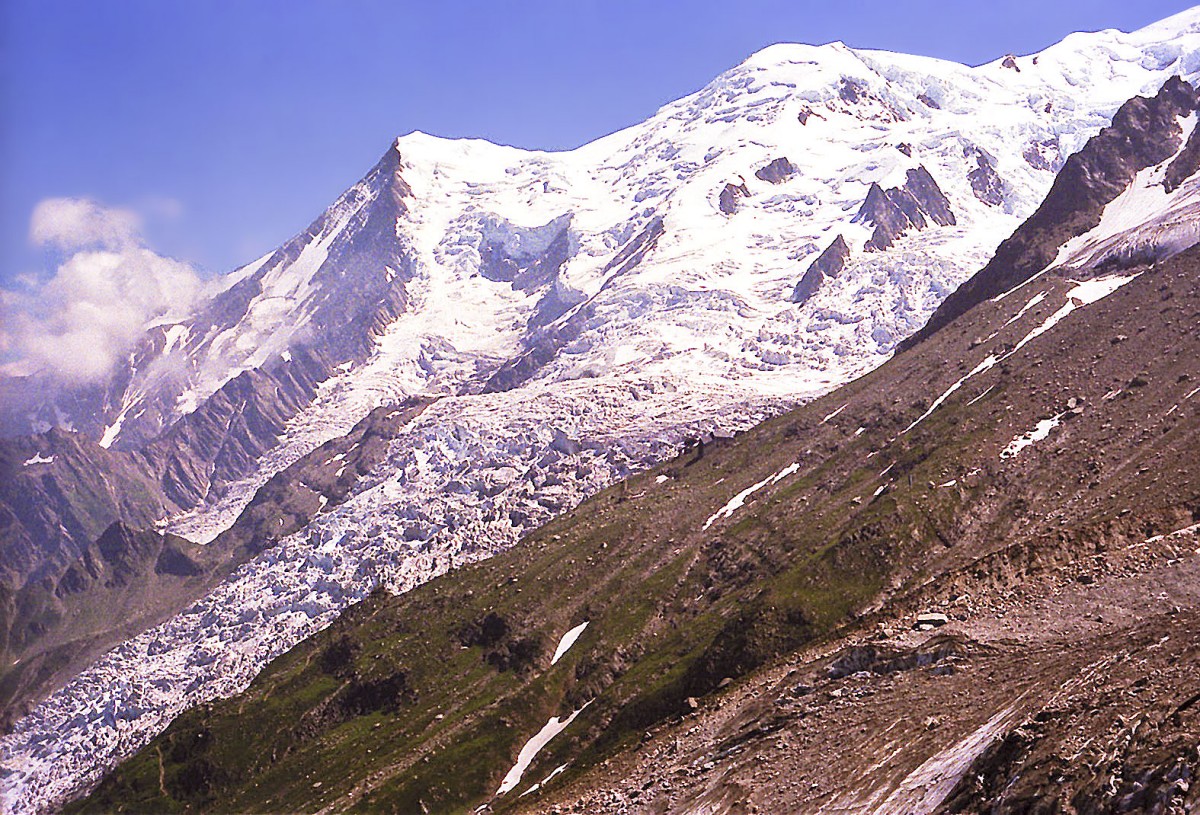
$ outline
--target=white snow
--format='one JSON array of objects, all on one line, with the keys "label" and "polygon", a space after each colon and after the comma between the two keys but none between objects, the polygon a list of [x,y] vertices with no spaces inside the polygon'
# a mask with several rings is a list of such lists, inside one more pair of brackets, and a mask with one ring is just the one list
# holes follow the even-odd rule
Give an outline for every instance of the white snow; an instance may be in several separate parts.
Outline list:
[{"label": "white snow", "polygon": [[1047,438],[1052,430],[1060,425],[1063,413],[1039,421],[1032,430],[1025,434],[1016,437],[1000,452],[1000,459],[1006,459],[1014,457],[1033,444]]},{"label": "white snow", "polygon": [[1200,523],[1176,530],[1172,532],[1158,535],[1147,538],[1143,543],[1156,543],[1163,540],[1200,533]]},{"label": "white snow", "polygon": [[994,355],[989,354],[985,359],[978,364],[969,372],[953,384],[936,399],[927,410],[902,431],[906,433],[910,431],[931,414],[939,407],[971,377],[989,369],[995,365],[998,360]]},{"label": "white snow", "polygon": [[[972,68],[939,60],[829,46],[781,45],[768,48],[640,124],[567,152],[526,151],[475,140],[446,140],[415,132],[396,140],[403,175],[417,203],[396,224],[397,237],[416,259],[408,312],[382,339],[381,368],[400,361],[411,370],[428,338],[447,341],[456,357],[503,355],[513,350],[535,298],[476,276],[484,214],[499,213],[514,228],[535,228],[569,213],[577,249],[561,275],[565,287],[597,300],[598,322],[569,354],[541,375],[560,379],[636,367],[652,373],[688,371],[710,385],[732,377],[752,382],[760,394],[780,395],[813,381],[823,390],[884,361],[898,339],[918,328],[944,296],[978,268],[1048,190],[1056,166],[1106,123],[1117,106],[1133,95],[1154,89],[1170,74],[1194,75],[1195,33],[1167,28],[1124,34],[1105,32],[1078,37],[1043,52],[1037,69],[1018,73],[991,65]],[[229,278],[259,275],[263,288],[238,324],[188,341],[188,380],[167,403],[184,413],[242,371],[283,353],[311,315],[303,305],[316,288],[313,277],[334,241],[372,205],[379,191],[364,182],[351,189],[332,206],[327,227],[294,258],[264,257]],[[907,236],[886,253],[862,252],[870,227],[850,222],[872,182],[894,185],[915,166],[925,166],[950,199],[958,224]],[[839,233],[851,242],[851,263],[802,308],[785,299],[804,268]],[[609,264],[614,252],[654,218],[663,218],[664,233],[652,255],[619,279]],[[979,148],[993,157],[1007,198],[998,208],[977,200],[967,180]],[[725,182],[745,177],[750,194],[731,218],[714,205]],[[785,155],[799,171],[780,185],[760,181],[753,172]],[[847,104],[838,93],[847,81],[861,89],[861,100]],[[378,272],[394,279],[397,271],[389,261]],[[816,113],[804,126],[796,118],[805,109]],[[901,142],[913,146],[911,158],[895,148]],[[141,389],[147,368],[130,385]],[[114,438],[127,428],[111,424]]]},{"label": "white snow", "polygon": [[847,403],[838,408],[824,417],[820,423],[821,424],[825,424],[842,412],[848,405]]},{"label": "white snow", "polygon": [[24,461],[22,466],[26,467],[39,464],[48,464],[53,462],[56,457],[52,455],[47,457],[42,456],[40,453],[35,453],[32,457]]},{"label": "white snow", "polygon": [[994,389],[995,385],[991,385],[967,403],[967,407],[973,405],[980,401],[984,398]]},{"label": "white snow", "polygon": [[1197,115],[1193,113],[1180,121],[1182,136],[1179,151],[1159,164],[1142,170],[1127,188],[1104,208],[1099,224],[1088,232],[1069,241],[1061,247],[1052,265],[1070,268],[1095,267],[1112,258],[1147,256],[1161,260],[1200,242],[1200,181],[1190,179],[1168,194],[1164,184],[1166,170],[1182,150],[1197,123]]},{"label": "white snow", "polygon": [[568,766],[566,763],[557,767],[548,774],[546,778],[540,783],[543,787],[551,780],[566,770]]},{"label": "white snow", "polygon": [[1078,283],[1066,293],[1066,303],[1044,321],[1024,336],[1003,359],[1007,359],[1031,341],[1050,330],[1078,308],[1099,301],[1136,278],[1137,274],[1130,275],[1114,275],[1090,280]]},{"label": "white snow", "polygon": [[1036,294],[1020,309],[1020,311],[1003,324],[1003,328],[1019,320],[1032,308],[1036,306],[1046,298],[1047,293],[1043,291]]},{"label": "white snow", "polygon": [[[953,384],[934,401],[926,411],[909,425],[903,432],[907,433],[936,410],[971,377],[988,370],[1012,356],[1031,341],[1049,331],[1078,308],[1097,302],[1136,278],[1138,274],[1125,275],[1113,275],[1080,282],[1071,281],[1075,285],[1064,294],[1066,303],[1023,337],[1009,352],[998,358],[994,354],[990,354],[968,373]],[[1021,311],[1028,311],[1029,304]]]},{"label": "white snow", "polygon": [[181,324],[177,324],[167,328],[164,339],[164,347],[162,353],[163,356],[169,355],[176,347],[185,345],[190,335],[190,330],[188,326]]},{"label": "white snow", "polygon": [[544,779],[540,782],[532,785],[527,789],[518,796],[523,797],[537,791],[543,787],[551,780],[566,769],[568,765],[564,764],[556,768]]},{"label": "white snow", "polygon": [[128,408],[116,416],[112,423],[107,426],[102,433],[99,445],[104,448],[109,448],[115,441],[120,433]]},{"label": "white snow", "polygon": [[560,640],[556,648],[550,664],[555,665],[559,660],[574,644],[578,638],[588,626],[589,620],[584,622],[572,628],[565,633]]},{"label": "white snow", "polygon": [[589,706],[589,702],[562,721],[557,717],[552,717],[542,729],[527,741],[520,751],[516,762],[506,775],[496,793],[497,797],[509,792],[518,785],[524,773],[538,753],[546,744],[570,725],[581,712]]},{"label": "white snow", "polygon": [[788,476],[798,471],[800,465],[794,462],[775,474],[747,488],[733,497],[719,510],[707,519],[702,529],[706,530],[717,520],[723,517],[727,518],[744,505],[746,500],[750,495],[769,484],[776,483]]},{"label": "white snow", "polygon": [[974,731],[955,743],[938,751],[901,781],[882,802],[875,800],[864,802],[864,807],[837,806],[839,812],[870,812],[876,815],[921,815],[933,812],[953,789],[976,758],[1003,733],[1009,728],[1018,715],[1019,699],[1010,706],[1000,711]]}]

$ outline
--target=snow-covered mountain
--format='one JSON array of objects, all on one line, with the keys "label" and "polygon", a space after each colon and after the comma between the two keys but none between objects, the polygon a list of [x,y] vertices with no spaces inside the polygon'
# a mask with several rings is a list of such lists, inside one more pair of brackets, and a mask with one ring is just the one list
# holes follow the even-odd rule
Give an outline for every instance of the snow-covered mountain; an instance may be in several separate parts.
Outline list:
[{"label": "snow-covered mountain", "polygon": [[[643,123],[569,152],[547,153],[412,134],[396,140],[372,171],[301,235],[227,278],[223,290],[184,321],[153,326],[126,369],[104,393],[77,401],[95,413],[44,404],[8,422],[35,429],[51,415],[116,450],[139,451],[184,513],[160,520],[163,528],[205,543],[230,526],[267,479],[349,431],[373,409],[420,395],[434,402],[395,433],[384,461],[302,529],[241,567],[224,585],[174,619],[120,646],[21,721],[5,740],[5,801],[13,811],[32,811],[78,789],[144,742],[184,707],[242,688],[266,662],[380,584],[397,591],[500,548],[614,480],[663,458],[688,434],[743,428],[784,406],[817,395],[882,362],[1042,202],[1058,170],[1132,95],[1154,93],[1170,76],[1200,77],[1200,9],[1129,34],[1112,31],[1075,35],[1037,55],[1004,58],[980,67],[834,45],[774,45]],[[1121,212],[1166,211],[1147,182],[1068,253],[1099,252],[1122,229]],[[283,426],[229,420],[215,430],[204,412],[216,404],[271,404]],[[1176,212],[1195,205],[1185,184],[1169,197]]]},{"label": "snow-covered mountain", "polygon": [[268,666],[244,694],[190,710],[104,780],[78,811],[385,811],[566,813],[695,812],[1185,812],[1200,806],[1197,788],[1195,665],[1200,661],[1200,457],[1200,332],[1200,245],[1187,211],[1200,186],[1199,90],[1173,77],[1151,98],[1133,98],[1063,168],[1040,206],[959,293],[995,291],[879,368],[734,439],[675,457],[566,512],[509,550],[401,595],[375,594]]}]

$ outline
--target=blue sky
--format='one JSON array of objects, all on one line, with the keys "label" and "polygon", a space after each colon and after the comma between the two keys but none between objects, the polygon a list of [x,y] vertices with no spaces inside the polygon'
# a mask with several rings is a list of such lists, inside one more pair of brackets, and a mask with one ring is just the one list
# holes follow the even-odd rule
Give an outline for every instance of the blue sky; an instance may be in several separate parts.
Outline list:
[{"label": "blue sky", "polygon": [[212,272],[225,272],[274,247],[306,225],[373,164],[395,135],[417,129],[443,136],[475,136],[524,147],[569,148],[642,120],[663,104],[690,92],[762,47],[781,41],[820,43],[839,39],[853,46],[905,51],[978,64],[1006,54],[1038,51],[1071,31],[1139,27],[1189,7],[1188,2],[1110,0],[966,3],[847,0],[840,2],[571,0],[511,2],[339,0],[0,0],[0,286],[9,286],[19,272],[49,273],[52,260],[28,245],[29,217],[38,200],[59,196],[86,197],[140,214],[150,246]]}]

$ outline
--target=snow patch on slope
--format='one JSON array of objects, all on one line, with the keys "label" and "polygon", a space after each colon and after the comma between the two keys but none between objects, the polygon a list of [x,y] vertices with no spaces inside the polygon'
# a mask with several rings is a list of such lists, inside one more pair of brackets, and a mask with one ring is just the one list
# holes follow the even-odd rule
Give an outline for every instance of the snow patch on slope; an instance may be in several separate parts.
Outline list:
[{"label": "snow patch on slope", "polygon": [[588,702],[561,721],[558,717],[552,717],[540,731],[536,734],[521,748],[516,762],[505,776],[496,792],[497,796],[507,794],[519,784],[524,773],[538,753],[547,743],[564,730],[591,704]]},{"label": "snow patch on slope", "polygon": [[1040,420],[1032,430],[1025,434],[1016,437],[1000,452],[1000,459],[1006,459],[1015,457],[1028,447],[1047,438],[1052,430],[1061,424],[1062,414]]},{"label": "snow patch on slope", "polygon": [[586,621],[574,627],[565,633],[560,640],[556,648],[550,664],[553,665],[557,663],[561,657],[565,655],[575,643],[578,638],[589,625],[589,621]]},{"label": "snow patch on slope", "polygon": [[732,498],[719,510],[707,519],[702,529],[706,530],[717,520],[729,517],[744,505],[749,496],[768,485],[776,483],[799,470],[799,463],[793,463],[775,474],[751,486],[740,492]]},{"label": "snow patch on slope", "polygon": [[1172,191],[1167,193],[1164,180],[1168,168],[1183,150],[1197,123],[1197,115],[1193,113],[1180,121],[1182,132],[1181,147],[1174,155],[1155,166],[1141,170],[1127,189],[1106,205],[1098,225],[1084,234],[1070,240],[1060,248],[1050,267],[1094,268],[1108,261],[1129,259],[1162,260],[1200,242],[1200,178],[1190,178]]}]

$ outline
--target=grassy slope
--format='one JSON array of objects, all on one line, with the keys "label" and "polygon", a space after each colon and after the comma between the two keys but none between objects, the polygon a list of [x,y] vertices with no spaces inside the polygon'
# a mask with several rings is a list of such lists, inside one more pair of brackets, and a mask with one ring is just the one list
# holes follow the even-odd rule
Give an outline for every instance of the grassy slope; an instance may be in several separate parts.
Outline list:
[{"label": "grassy slope", "polygon": [[[806,643],[829,635],[923,584],[989,563],[1015,569],[1110,534],[1135,535],[1166,528],[1200,508],[1195,469],[1186,462],[1198,443],[1195,405],[1166,414],[1195,383],[1198,252],[1194,251],[1095,304],[965,387],[911,432],[900,433],[941,392],[992,350],[1010,346],[1062,303],[1053,296],[984,346],[974,342],[1025,304],[1024,295],[982,306],[928,342],[825,398],[764,424],[693,462],[688,455],[609,490],[531,535],[518,548],[394,598],[376,595],[347,612],[335,625],[276,660],[242,696],[188,712],[71,811],[307,811],[327,807],[376,811],[467,811],[490,799],[523,743],[549,719],[592,704],[538,756],[517,792],[568,762],[567,778],[640,740],[649,726],[687,711],[689,700]],[[1087,407],[1034,452],[1003,462],[998,452],[1014,437],[1062,409],[1071,395]],[[798,461],[800,471],[756,493],[745,508],[703,530],[704,521],[734,494]],[[553,668],[548,664],[559,635],[584,619],[591,623],[573,649]],[[1152,387],[1128,386],[1130,370],[1139,370]],[[492,804],[500,809],[513,805],[514,793]],[[1124,396],[1104,400],[1115,384]]]}]

